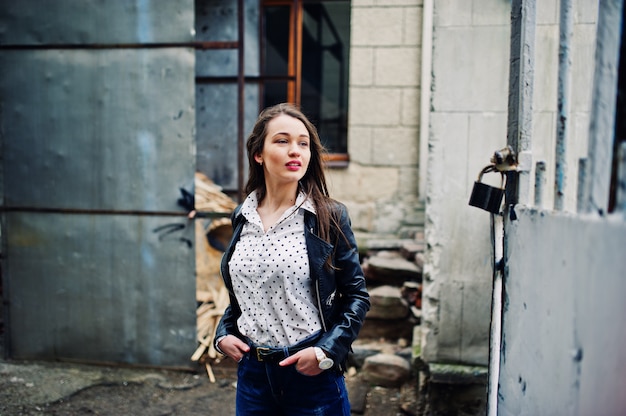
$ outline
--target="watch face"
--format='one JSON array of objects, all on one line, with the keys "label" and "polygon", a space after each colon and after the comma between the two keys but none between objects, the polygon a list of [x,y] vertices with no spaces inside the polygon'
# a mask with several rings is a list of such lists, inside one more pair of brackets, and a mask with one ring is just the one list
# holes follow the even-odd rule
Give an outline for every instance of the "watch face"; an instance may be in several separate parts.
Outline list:
[{"label": "watch face", "polygon": [[319,363],[319,368],[323,370],[331,369],[334,363],[332,359],[328,358],[326,358]]}]

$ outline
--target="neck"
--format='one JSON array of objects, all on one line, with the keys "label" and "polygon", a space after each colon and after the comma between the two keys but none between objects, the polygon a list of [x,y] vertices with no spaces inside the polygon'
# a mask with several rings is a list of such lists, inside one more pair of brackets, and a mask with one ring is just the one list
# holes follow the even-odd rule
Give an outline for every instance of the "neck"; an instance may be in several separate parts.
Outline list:
[{"label": "neck", "polygon": [[295,203],[298,191],[298,184],[297,182],[292,185],[290,184],[286,186],[284,185],[277,187],[272,187],[268,185],[266,188],[266,195],[259,205],[259,207],[262,207],[271,211],[291,206]]}]

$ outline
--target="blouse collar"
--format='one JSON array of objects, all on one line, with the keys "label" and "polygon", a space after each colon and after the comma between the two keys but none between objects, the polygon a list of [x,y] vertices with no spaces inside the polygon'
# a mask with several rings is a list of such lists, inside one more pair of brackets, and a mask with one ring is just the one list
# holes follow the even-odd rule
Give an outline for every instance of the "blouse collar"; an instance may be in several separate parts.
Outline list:
[{"label": "blouse collar", "polygon": [[[243,203],[240,212],[240,214],[245,216],[248,220],[257,215],[258,201],[257,192],[251,192],[246,198]],[[300,191],[299,190],[294,207],[304,209],[314,214],[316,213],[315,207],[312,201],[308,198],[304,192]],[[288,208],[288,210],[294,209],[293,206],[292,208]]]}]

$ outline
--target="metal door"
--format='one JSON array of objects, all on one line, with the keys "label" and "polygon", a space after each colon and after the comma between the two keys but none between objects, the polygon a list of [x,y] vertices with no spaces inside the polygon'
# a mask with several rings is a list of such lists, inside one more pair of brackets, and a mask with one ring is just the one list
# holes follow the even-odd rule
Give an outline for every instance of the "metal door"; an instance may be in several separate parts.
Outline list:
[{"label": "metal door", "polygon": [[196,346],[194,233],[184,209],[177,204],[181,188],[192,191],[195,166],[194,49],[187,44],[193,40],[194,8],[193,0],[88,2],[73,0],[54,1],[54,6],[34,1],[0,2],[0,133],[2,186],[2,285],[4,301],[5,353],[16,359],[63,359],[186,367]]}]

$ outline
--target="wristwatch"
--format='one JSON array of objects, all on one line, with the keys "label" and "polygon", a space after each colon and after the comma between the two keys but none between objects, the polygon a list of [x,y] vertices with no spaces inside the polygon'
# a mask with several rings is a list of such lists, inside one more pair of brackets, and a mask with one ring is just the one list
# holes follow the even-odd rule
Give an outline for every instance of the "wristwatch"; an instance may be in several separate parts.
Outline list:
[{"label": "wristwatch", "polygon": [[323,370],[327,370],[333,367],[334,363],[334,362],[331,358],[327,357],[323,350],[322,349],[318,347],[314,347],[315,354],[318,361],[319,368]]}]

